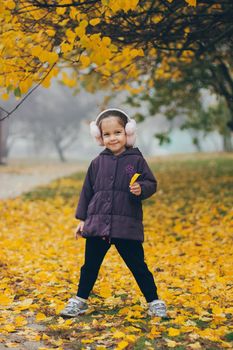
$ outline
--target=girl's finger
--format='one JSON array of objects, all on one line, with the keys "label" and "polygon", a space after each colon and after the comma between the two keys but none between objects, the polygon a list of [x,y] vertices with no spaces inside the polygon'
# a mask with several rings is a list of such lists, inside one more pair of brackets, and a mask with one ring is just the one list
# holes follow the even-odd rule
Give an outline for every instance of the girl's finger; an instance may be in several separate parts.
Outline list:
[{"label": "girl's finger", "polygon": [[82,237],[80,233],[77,232],[75,236],[76,240],[77,239],[80,237]]},{"label": "girl's finger", "polygon": [[130,187],[134,189],[139,189],[140,187],[140,185],[138,184],[135,185],[135,184],[132,186]]},{"label": "girl's finger", "polygon": [[134,184],[129,187],[131,188],[135,188],[139,185],[138,184]]}]

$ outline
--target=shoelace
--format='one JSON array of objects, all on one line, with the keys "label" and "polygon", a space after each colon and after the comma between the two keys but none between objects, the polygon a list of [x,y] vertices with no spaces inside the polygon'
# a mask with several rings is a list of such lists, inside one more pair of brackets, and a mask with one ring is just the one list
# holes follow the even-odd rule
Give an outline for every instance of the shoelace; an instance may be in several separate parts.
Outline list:
[{"label": "shoelace", "polygon": [[154,306],[152,307],[156,310],[157,310],[161,311],[159,310],[164,311],[166,310],[165,307],[161,306],[162,307]]},{"label": "shoelace", "polygon": [[162,303],[158,304],[155,304],[150,307],[155,311],[160,312],[166,312],[166,308],[164,304]]},{"label": "shoelace", "polygon": [[76,312],[79,308],[78,303],[74,301],[71,300],[71,302],[70,300],[67,306],[67,310],[70,310],[75,309]]}]

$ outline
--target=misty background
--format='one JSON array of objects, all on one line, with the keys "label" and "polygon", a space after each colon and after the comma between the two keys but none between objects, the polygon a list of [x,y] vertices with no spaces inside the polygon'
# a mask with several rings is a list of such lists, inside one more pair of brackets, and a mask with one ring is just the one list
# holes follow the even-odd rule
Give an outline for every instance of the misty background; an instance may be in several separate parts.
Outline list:
[{"label": "misty background", "polygon": [[[82,90],[77,94],[71,89],[54,80],[49,89],[39,88],[29,96],[10,118],[6,119],[2,124],[6,141],[8,159],[24,158],[72,160],[89,160],[96,156],[103,148],[97,145],[89,133],[89,124],[103,108],[103,99],[108,94],[103,92],[92,94]],[[135,146],[139,148],[145,156],[167,155],[177,153],[188,153],[200,151],[207,152],[218,152],[223,150],[223,143],[222,136],[217,132],[213,132],[205,136],[203,132],[188,130],[181,131],[179,127],[182,122],[182,116],[177,116],[173,121],[168,121],[162,113],[148,118],[137,126],[137,141]],[[123,109],[131,116],[138,112],[143,113],[146,106],[139,108],[134,108],[124,103],[126,99],[126,93],[121,93],[110,101],[104,108],[113,107]],[[154,133],[165,132],[172,126],[171,143],[159,145],[159,140],[154,137]],[[205,106],[215,103],[215,98],[203,89],[202,101]],[[2,101],[1,105],[9,111],[20,102],[13,97],[7,101]],[[198,138],[200,147],[195,146],[192,141],[194,137]]]}]

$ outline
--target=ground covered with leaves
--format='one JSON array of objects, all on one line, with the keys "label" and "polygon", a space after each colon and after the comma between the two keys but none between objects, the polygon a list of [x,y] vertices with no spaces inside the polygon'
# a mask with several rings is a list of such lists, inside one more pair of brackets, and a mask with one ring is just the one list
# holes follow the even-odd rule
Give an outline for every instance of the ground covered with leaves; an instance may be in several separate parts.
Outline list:
[{"label": "ground covered with leaves", "polygon": [[84,175],[81,173],[52,182],[49,186],[41,187],[34,191],[13,199],[0,201],[1,220],[0,225],[1,238],[0,243],[1,258],[0,263],[3,276],[0,282],[1,292],[0,339],[4,346],[19,349],[121,349],[204,349],[213,350],[227,348],[232,348],[233,335],[232,316],[233,312],[232,269],[232,196],[230,183],[232,178],[232,160],[230,156],[219,155],[197,159],[157,161],[150,164],[159,182],[157,194],[144,202],[144,216],[145,238],[144,246],[146,261],[155,278],[160,298],[166,301],[169,315],[168,319],[150,318],[147,314],[147,305],[133,277],[118,254],[114,246],[108,252],[100,271],[97,282],[89,299],[90,308],[87,314],[75,319],[64,320],[59,315],[67,300],[76,293],[80,270],[84,259],[85,239],[74,240],[74,231],[76,224],[74,214]]}]

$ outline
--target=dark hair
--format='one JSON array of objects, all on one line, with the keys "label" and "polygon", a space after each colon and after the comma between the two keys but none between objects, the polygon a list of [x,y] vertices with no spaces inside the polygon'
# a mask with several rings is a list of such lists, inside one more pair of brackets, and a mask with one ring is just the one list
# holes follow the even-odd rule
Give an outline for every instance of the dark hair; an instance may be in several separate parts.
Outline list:
[{"label": "dark hair", "polygon": [[119,123],[125,128],[126,124],[127,124],[128,120],[127,116],[123,113],[119,111],[115,110],[111,110],[107,111],[101,115],[97,122],[97,126],[101,129],[101,123],[103,119],[110,117],[114,117],[118,118]]}]

